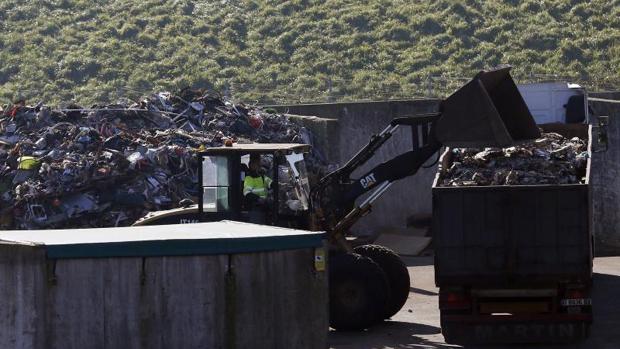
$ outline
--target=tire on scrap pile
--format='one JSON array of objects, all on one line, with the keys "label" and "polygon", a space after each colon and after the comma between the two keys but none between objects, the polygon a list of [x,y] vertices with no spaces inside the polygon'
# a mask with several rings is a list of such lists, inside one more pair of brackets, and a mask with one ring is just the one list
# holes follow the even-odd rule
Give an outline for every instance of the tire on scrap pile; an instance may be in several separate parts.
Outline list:
[{"label": "tire on scrap pile", "polygon": [[338,253],[330,256],[329,263],[329,280],[330,326],[336,330],[348,331],[363,330],[382,320],[382,316],[389,293],[389,285],[387,277],[381,268],[369,258],[353,253]]},{"label": "tire on scrap pile", "polygon": [[381,267],[387,276],[390,287],[390,293],[383,314],[383,319],[389,318],[396,314],[403,306],[406,302],[410,291],[410,279],[406,264],[402,260],[394,251],[383,246],[377,245],[363,245],[355,248],[354,252],[371,259]]}]

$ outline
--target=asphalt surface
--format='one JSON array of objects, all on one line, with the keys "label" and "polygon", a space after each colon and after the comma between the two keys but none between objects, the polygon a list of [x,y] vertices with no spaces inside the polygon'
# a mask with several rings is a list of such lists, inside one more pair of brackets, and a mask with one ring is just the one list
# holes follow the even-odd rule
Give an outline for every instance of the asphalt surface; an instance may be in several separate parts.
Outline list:
[{"label": "asphalt surface", "polygon": [[[342,332],[330,331],[329,338],[330,349],[369,349],[390,348],[399,349],[422,348],[463,348],[459,346],[446,344],[441,333],[437,304],[438,291],[434,283],[434,272],[431,257],[415,257],[404,259],[409,266],[412,285],[408,301],[398,314],[389,321],[363,332]],[[620,349],[620,257],[603,257],[595,259],[594,266],[593,308],[594,321],[590,338],[578,343],[566,345],[538,345],[468,346],[465,348],[509,348],[513,349],[528,348],[542,349],[551,348],[568,348]]]}]

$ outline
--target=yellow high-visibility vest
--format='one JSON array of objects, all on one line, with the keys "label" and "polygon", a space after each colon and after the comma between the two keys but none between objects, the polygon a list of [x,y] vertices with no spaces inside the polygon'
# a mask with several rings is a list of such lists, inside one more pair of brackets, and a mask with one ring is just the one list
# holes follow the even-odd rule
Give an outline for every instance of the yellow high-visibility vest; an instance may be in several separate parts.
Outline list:
[{"label": "yellow high-visibility vest", "polygon": [[250,193],[252,193],[262,198],[267,198],[268,189],[272,182],[272,180],[268,177],[265,176],[255,177],[248,176],[245,177],[244,182],[243,194],[244,196]]}]

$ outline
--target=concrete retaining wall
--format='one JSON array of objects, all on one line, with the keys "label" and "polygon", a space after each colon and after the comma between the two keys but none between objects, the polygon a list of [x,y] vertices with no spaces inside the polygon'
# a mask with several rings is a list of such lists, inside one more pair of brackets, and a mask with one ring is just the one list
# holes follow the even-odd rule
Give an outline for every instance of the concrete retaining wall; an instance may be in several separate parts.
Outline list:
[{"label": "concrete retaining wall", "polygon": [[[596,245],[596,253],[599,255],[616,254],[620,253],[620,104],[591,101],[590,105],[595,115],[604,115],[609,117],[609,124],[607,128],[608,140],[608,150],[603,152],[596,152],[592,154],[592,168],[593,220],[593,227]],[[614,93],[591,93],[592,97],[620,100],[620,92]],[[593,124],[597,125],[597,119],[593,118]]]},{"label": "concrete retaining wall", "polygon": [[328,322],[326,273],[314,271],[314,248],[229,255],[166,257],[93,258],[48,260],[42,247],[1,243],[0,251],[0,348],[196,348],[326,348]]},{"label": "concrete retaining wall", "polygon": [[[314,126],[313,130],[321,140],[319,146],[325,151],[329,161],[335,164],[342,165],[370,140],[370,136],[383,130],[394,117],[437,111],[438,100],[403,100],[401,101],[371,102],[338,103],[274,106],[269,106],[281,112],[327,119],[337,120],[338,123],[319,121],[319,126]],[[405,227],[408,216],[422,213],[431,214],[431,186],[436,167],[421,169],[418,174],[395,183],[376,203],[371,214],[363,218],[353,228],[356,233],[365,234],[377,233],[382,227],[389,226]],[[354,173],[354,176],[363,174],[378,164],[390,159],[399,154],[412,149],[412,139],[409,127],[402,127],[367,164]],[[322,127],[328,132],[321,132]],[[305,123],[312,122],[308,119]]]}]

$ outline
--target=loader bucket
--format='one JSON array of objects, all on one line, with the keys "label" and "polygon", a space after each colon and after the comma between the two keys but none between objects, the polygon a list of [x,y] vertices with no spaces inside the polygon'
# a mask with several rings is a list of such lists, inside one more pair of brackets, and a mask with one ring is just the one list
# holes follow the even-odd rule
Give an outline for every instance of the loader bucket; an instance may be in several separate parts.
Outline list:
[{"label": "loader bucket", "polygon": [[452,147],[507,147],[528,140],[540,137],[540,132],[530,112],[509,73],[510,66],[488,71],[481,71],[469,82],[444,100],[441,105],[441,116],[437,123],[436,130],[437,137],[444,145]]}]

